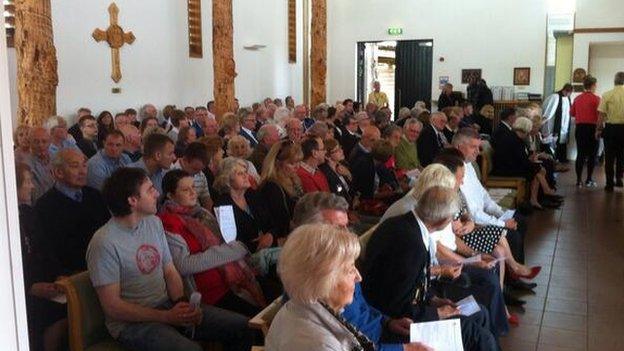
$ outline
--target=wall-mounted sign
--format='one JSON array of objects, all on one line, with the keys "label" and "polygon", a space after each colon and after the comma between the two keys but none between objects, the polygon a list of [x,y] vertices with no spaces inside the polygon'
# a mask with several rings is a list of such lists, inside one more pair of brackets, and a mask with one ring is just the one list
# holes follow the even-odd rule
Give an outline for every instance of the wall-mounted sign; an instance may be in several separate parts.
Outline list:
[{"label": "wall-mounted sign", "polygon": [[401,35],[403,33],[403,29],[402,28],[398,28],[394,27],[395,28],[390,27],[392,28],[388,28],[388,34],[391,35]]}]

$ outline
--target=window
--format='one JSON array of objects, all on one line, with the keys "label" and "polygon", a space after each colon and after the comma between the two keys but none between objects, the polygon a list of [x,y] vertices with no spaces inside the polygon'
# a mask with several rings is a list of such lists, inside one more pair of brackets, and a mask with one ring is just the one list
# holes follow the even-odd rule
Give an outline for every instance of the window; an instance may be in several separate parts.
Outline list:
[{"label": "window", "polygon": [[193,58],[203,58],[202,39],[201,11],[201,0],[188,0],[188,22],[189,44],[189,56]]},{"label": "window", "polygon": [[7,47],[14,47],[15,22],[15,7],[14,0],[3,0],[4,10],[4,14],[5,28],[7,40]]}]

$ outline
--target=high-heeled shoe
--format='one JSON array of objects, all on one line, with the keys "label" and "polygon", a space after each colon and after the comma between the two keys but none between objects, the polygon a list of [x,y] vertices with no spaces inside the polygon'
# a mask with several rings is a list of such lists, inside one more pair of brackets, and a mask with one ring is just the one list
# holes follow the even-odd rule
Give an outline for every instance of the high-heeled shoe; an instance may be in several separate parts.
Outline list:
[{"label": "high-heeled shoe", "polygon": [[509,315],[508,319],[508,323],[513,326],[516,327],[518,327],[520,323],[520,321],[518,315],[513,313]]},{"label": "high-heeled shoe", "polygon": [[540,266],[533,266],[535,267],[531,267],[530,272],[529,274],[521,275],[517,273],[512,271],[510,275],[511,280],[516,280],[521,278],[525,279],[530,280],[534,279],[541,271],[542,267]]}]

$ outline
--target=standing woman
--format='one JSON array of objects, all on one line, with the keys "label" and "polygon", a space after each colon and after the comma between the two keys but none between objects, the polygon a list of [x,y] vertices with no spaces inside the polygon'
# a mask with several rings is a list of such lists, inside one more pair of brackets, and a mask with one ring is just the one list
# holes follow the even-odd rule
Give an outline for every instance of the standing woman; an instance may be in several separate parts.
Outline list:
[{"label": "standing woman", "polygon": [[102,147],[105,139],[109,132],[115,129],[113,121],[113,117],[111,113],[105,110],[100,113],[97,118],[98,136],[98,147]]},{"label": "standing woman", "polygon": [[296,169],[303,158],[303,154],[300,146],[289,140],[283,140],[273,145],[270,150],[263,163],[259,190],[267,201],[266,205],[272,218],[274,231],[273,233],[280,244],[282,243],[290,231],[290,224],[293,214],[294,206],[297,201],[303,194],[303,189],[299,177],[297,176]]},{"label": "standing woman", "polygon": [[575,117],[576,127],[575,136],[578,148],[578,153],[575,166],[577,180],[576,185],[580,187],[583,186],[582,177],[583,169],[587,160],[587,176],[584,184],[587,187],[595,187],[596,183],[592,177],[595,164],[598,147],[598,141],[596,137],[596,125],[598,121],[598,107],[600,103],[600,98],[595,93],[597,82],[596,78],[588,75],[584,80],[583,84],[585,91],[574,100],[571,109],[570,114]]}]

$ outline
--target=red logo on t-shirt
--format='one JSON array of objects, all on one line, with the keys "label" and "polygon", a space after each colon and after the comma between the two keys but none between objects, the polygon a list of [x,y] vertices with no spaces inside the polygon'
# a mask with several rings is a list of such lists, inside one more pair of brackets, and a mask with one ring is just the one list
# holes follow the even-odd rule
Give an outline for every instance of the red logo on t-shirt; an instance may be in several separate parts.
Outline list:
[{"label": "red logo on t-shirt", "polygon": [[137,249],[136,256],[136,261],[138,269],[144,274],[150,274],[160,263],[160,255],[157,249],[153,246],[147,244],[143,244]]}]

